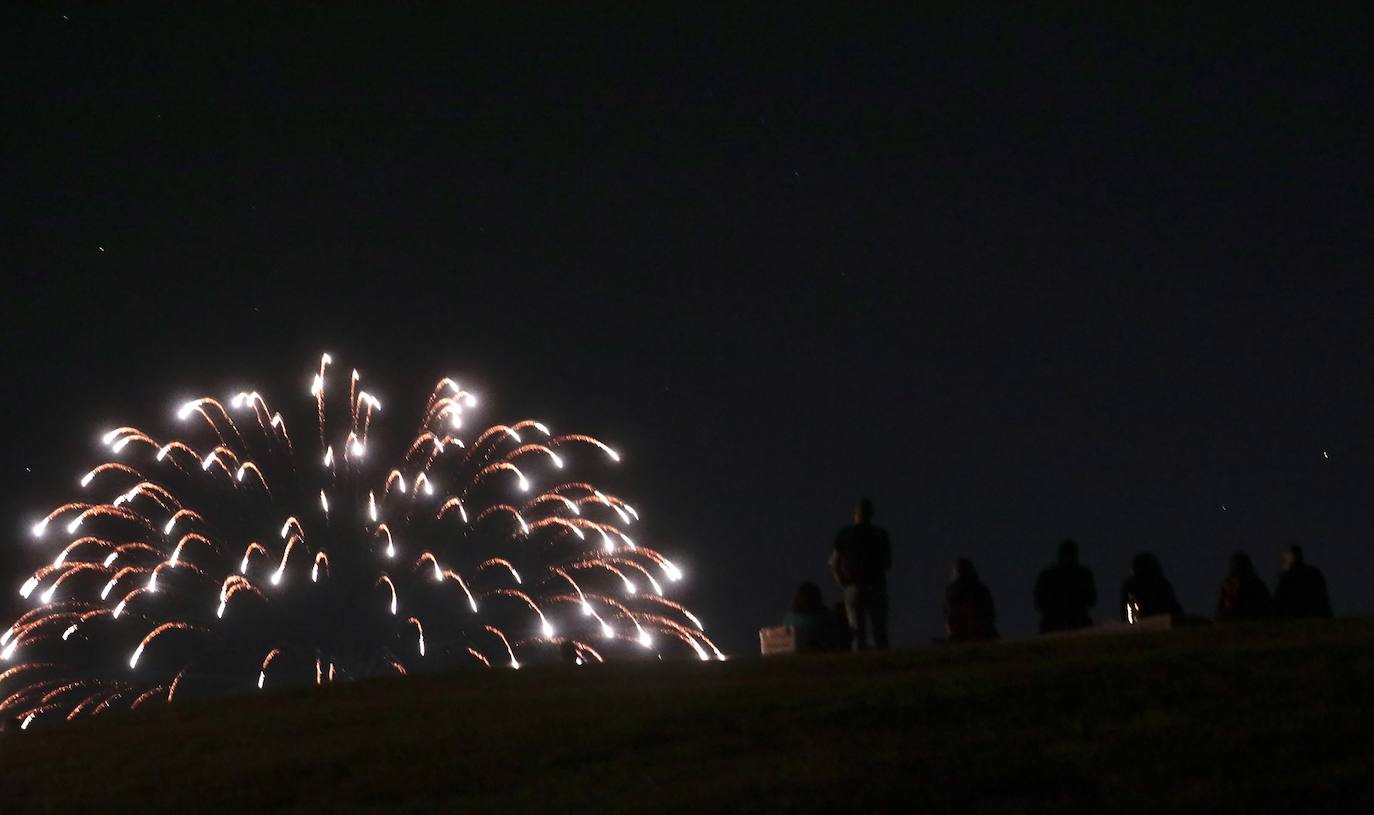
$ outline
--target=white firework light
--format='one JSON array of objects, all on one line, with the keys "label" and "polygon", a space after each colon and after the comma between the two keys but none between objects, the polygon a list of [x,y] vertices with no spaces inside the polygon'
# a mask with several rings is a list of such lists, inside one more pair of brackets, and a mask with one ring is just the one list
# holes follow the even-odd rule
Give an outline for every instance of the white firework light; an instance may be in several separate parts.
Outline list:
[{"label": "white firework light", "polygon": [[587,664],[619,655],[723,658],[692,611],[666,596],[684,574],[668,557],[631,535],[640,513],[627,501],[568,473],[618,463],[620,454],[591,435],[557,433],[533,418],[489,427],[472,421],[478,398],[448,377],[439,380],[427,400],[417,435],[391,455],[375,432],[384,403],[364,388],[359,371],[340,373],[326,353],[309,381],[316,432],[291,436],[286,421],[257,391],[188,400],[174,412],[185,438],[166,441],[127,425],[107,432],[101,439],[111,458],[78,478],[83,500],[62,504],[30,525],[46,560],[18,589],[33,606],[0,634],[0,716],[28,725],[171,700],[179,693],[244,690],[472,665],[507,669],[542,660]]}]

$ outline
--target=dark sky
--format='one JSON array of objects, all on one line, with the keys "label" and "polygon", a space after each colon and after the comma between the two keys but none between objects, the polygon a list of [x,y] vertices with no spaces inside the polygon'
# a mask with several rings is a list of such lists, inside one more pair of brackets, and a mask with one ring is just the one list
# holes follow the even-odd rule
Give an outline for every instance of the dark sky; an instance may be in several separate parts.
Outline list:
[{"label": "dark sky", "polygon": [[138,7],[48,3],[4,12],[4,319],[3,586],[36,561],[26,522],[74,492],[73,479],[95,460],[95,433],[119,419],[163,429],[178,397],[249,382],[304,406],[306,374],[322,349],[374,376],[400,412],[442,373],[458,370],[481,383],[491,418],[541,417],[610,439],[626,452],[623,489],[645,513],[649,535],[690,568],[690,598],[727,651],[754,648],[754,629],[779,617],[799,579],[823,579],[829,542],[859,494],[872,495],[896,545],[894,639],[914,645],[940,633],[940,593],[955,556],[972,557],[996,596],[1005,635],[1032,632],[1029,586],[1061,536],[1077,537],[1106,594],[1113,595],[1135,550],[1154,549],[1189,609],[1210,614],[1228,552],[1243,546],[1272,575],[1282,543],[1298,539],[1328,575],[1338,612],[1374,613],[1371,523],[1374,307],[1370,26],[1330,10],[1318,20],[1291,6],[1263,13],[1051,15],[997,8],[903,17],[805,17],[797,8],[710,19],[526,10],[503,20],[458,11],[352,15],[317,6],[176,16]]}]

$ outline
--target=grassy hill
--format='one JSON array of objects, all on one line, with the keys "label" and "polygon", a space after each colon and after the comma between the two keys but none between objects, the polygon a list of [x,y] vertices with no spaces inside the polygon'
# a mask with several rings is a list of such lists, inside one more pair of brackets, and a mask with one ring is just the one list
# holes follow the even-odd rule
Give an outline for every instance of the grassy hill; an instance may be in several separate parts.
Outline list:
[{"label": "grassy hill", "polygon": [[1255,812],[1370,811],[1374,786],[1374,621],[1346,621],[1324,624],[1218,627],[1078,640],[1024,642],[860,656],[846,655],[463,673],[197,701],[0,738],[0,806],[6,812],[179,812],[240,811],[476,812],[957,811],[1242,811]]}]

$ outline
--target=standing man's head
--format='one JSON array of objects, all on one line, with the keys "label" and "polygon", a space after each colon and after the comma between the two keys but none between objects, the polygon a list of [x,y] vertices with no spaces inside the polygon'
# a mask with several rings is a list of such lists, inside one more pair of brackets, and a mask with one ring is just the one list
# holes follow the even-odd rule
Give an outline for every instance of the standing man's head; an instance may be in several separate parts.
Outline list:
[{"label": "standing man's head", "polygon": [[871,522],[874,512],[874,506],[872,501],[867,498],[861,498],[855,507],[853,514],[853,519],[856,524],[867,524]]},{"label": "standing man's head", "polygon": [[1284,549],[1282,556],[1282,564],[1285,571],[1291,570],[1294,566],[1301,565],[1305,562],[1302,547],[1296,544],[1292,544]]},{"label": "standing man's head", "polygon": [[1059,544],[1058,551],[1058,564],[1065,566],[1076,566],[1079,562],[1079,553],[1078,544],[1073,539],[1066,539]]}]

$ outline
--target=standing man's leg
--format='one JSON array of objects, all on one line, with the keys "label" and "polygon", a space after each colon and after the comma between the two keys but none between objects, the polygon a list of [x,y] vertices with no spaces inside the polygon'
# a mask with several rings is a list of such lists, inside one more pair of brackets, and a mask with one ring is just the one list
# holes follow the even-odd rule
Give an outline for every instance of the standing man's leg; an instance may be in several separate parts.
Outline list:
[{"label": "standing man's leg", "polygon": [[888,648],[888,599],[885,585],[871,588],[866,605],[871,618],[874,646],[878,649],[884,650]]},{"label": "standing man's leg", "polygon": [[860,650],[865,647],[867,618],[863,594],[859,586],[850,585],[844,587],[844,601],[850,630],[852,650]]}]

